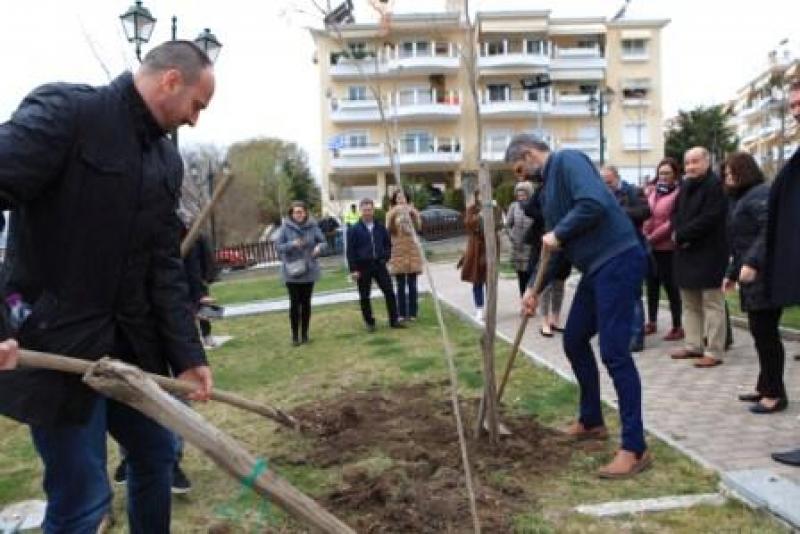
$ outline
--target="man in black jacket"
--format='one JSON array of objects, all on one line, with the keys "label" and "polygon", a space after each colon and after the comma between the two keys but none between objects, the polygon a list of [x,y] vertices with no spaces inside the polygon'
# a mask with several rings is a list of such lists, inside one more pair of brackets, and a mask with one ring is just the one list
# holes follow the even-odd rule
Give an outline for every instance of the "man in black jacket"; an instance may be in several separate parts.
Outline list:
[{"label": "man in black jacket", "polygon": [[[694,147],[686,152],[684,159],[686,176],[678,197],[673,217],[674,239],[677,245],[674,259],[675,279],[681,294],[686,335],[684,347],[670,354],[673,359],[697,358],[695,367],[712,367],[721,364],[726,342],[726,324],[725,301],[721,286],[729,258],[726,230],[727,202],[721,181],[710,169],[710,154],[704,147]],[[707,349],[704,343],[704,332],[707,339]]]},{"label": "man in black jacket", "polygon": [[[183,174],[181,158],[165,133],[184,124],[194,125],[213,95],[214,73],[208,57],[190,41],[171,41],[151,50],[134,76],[126,72],[104,87],[61,84],[44,85],[27,96],[8,122],[0,126],[0,209],[14,208],[19,213],[13,264],[5,287],[6,303],[13,304],[18,320],[7,334],[26,348],[94,360],[109,354],[154,373],[171,374],[198,384],[191,399],[208,399],[213,379],[187,305],[186,279],[179,253],[180,223],[176,212]],[[172,433],[133,409],[97,395],[76,376],[29,368],[0,373],[0,412],[30,425],[34,444],[43,461],[48,505],[44,525],[45,533],[96,532],[112,500],[106,468],[106,436],[109,432],[128,452],[128,516],[131,533],[165,533],[169,531],[171,479],[176,447]]]},{"label": "man in black jacket", "polygon": [[391,242],[387,229],[378,221],[374,220],[374,205],[371,199],[362,199],[359,205],[361,216],[359,221],[347,229],[347,254],[348,266],[352,276],[356,279],[360,297],[360,304],[363,318],[369,331],[373,332],[375,328],[375,321],[372,311],[370,298],[372,279],[376,281],[385,298],[390,326],[394,328],[400,328],[404,326],[399,322],[396,301],[391,279],[386,267],[387,262],[391,256]]},{"label": "man in black jacket", "polygon": [[[800,243],[798,239],[798,228],[800,228],[800,150],[798,148],[777,175],[770,191],[769,211],[766,240],[766,274],[765,278],[767,293],[772,304],[781,307],[800,305],[800,278],[797,274],[800,270]],[[800,82],[795,81],[789,88],[789,109],[795,120],[800,124]],[[800,448],[773,454],[773,459],[784,464],[800,467]],[[755,280],[756,272],[750,272],[750,276]]]},{"label": "man in black jacket", "polygon": [[[613,165],[604,165],[601,169],[600,173],[604,181],[634,226],[643,248],[649,260],[649,251],[642,230],[643,224],[652,214],[643,189],[622,180],[617,167]],[[635,304],[634,323],[631,344],[631,352],[641,352],[644,348],[645,325],[644,306],[640,295]]]}]

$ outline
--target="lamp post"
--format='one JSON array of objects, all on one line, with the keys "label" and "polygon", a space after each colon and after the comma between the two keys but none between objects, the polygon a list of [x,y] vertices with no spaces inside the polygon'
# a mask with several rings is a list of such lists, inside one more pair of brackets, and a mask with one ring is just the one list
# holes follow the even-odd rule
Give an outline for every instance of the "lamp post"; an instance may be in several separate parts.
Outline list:
[{"label": "lamp post", "polygon": [[[141,45],[150,41],[156,20],[147,8],[142,5],[142,0],[136,0],[134,4],[120,17],[127,40],[135,45],[136,58],[141,64]],[[219,55],[222,45],[216,37],[210,32],[209,28],[205,28],[193,42],[206,53],[210,61],[214,63]],[[177,40],[177,16],[171,16],[171,40]],[[178,147],[178,134],[176,129],[171,132],[170,136],[176,148]]]},{"label": "lamp post", "polygon": [[607,87],[597,91],[596,93],[592,94],[588,102],[589,109],[593,116],[596,112],[599,119],[599,136],[600,134],[599,145],[600,150],[599,159],[600,165],[603,165],[605,161],[605,144],[604,121],[604,117],[606,110],[614,96],[613,90]]},{"label": "lamp post", "polygon": [[543,138],[543,103],[545,91],[552,83],[549,74],[545,73],[541,73],[528,78],[524,78],[520,80],[521,87],[525,91],[535,90],[538,102],[537,123],[537,132],[539,136]]},{"label": "lamp post", "polygon": [[150,41],[156,20],[147,8],[143,6],[141,0],[136,0],[135,4],[130,7],[124,14],[120,15],[120,19],[122,23],[125,35],[128,41],[135,44],[135,51],[137,59],[141,62],[141,45]]}]

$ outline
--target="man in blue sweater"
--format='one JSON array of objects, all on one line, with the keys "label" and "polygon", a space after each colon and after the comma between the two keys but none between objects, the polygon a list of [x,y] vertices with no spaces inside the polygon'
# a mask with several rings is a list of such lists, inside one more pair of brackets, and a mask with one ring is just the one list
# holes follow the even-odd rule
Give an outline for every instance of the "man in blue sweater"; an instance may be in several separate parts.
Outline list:
[{"label": "man in blue sweater", "polygon": [[359,205],[361,213],[360,220],[347,228],[347,259],[349,269],[358,286],[362,315],[368,331],[374,332],[376,328],[370,299],[372,280],[376,281],[385,298],[390,326],[394,328],[405,328],[399,321],[396,300],[391,280],[386,265],[391,256],[391,243],[387,228],[374,219],[374,205],[372,199],[362,199]]},{"label": "man in blue sweater", "polygon": [[[639,473],[653,462],[645,442],[641,411],[641,383],[630,349],[635,302],[645,273],[645,256],[632,224],[602,180],[593,164],[583,153],[571,149],[551,153],[547,144],[529,134],[519,134],[512,139],[505,156],[519,178],[541,174],[544,186],[542,198],[546,232],[542,239],[543,246],[564,255],[582,274],[565,328],[563,346],[580,387],[580,408],[578,420],[567,429],[567,433],[577,439],[607,439],[607,432],[602,415],[598,369],[590,340],[598,333],[601,358],[612,378],[618,397],[622,431],[622,444],[614,459],[597,473],[604,478],[625,478]],[[530,286],[523,297],[523,314],[535,315],[539,297]]]}]

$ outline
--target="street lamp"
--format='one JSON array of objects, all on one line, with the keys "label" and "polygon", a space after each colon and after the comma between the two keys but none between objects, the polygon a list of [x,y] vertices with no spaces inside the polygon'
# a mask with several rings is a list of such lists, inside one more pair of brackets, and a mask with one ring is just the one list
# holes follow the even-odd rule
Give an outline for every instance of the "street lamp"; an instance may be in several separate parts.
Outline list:
[{"label": "street lamp", "polygon": [[136,57],[141,63],[141,44],[148,43],[153,32],[156,20],[147,8],[143,6],[141,0],[136,0],[135,4],[130,7],[124,14],[120,15],[120,19],[122,23],[126,38],[130,42],[135,44]]},{"label": "street lamp", "polygon": [[605,145],[604,122],[604,116],[611,101],[614,95],[614,91],[607,87],[592,94],[588,101],[589,112],[593,115],[596,113],[599,119],[600,149],[599,161],[602,166],[605,161]]},{"label": "street lamp", "polygon": [[209,28],[205,28],[194,41],[197,46],[204,50],[210,61],[214,63],[219,55],[222,45],[213,33],[211,33]]}]

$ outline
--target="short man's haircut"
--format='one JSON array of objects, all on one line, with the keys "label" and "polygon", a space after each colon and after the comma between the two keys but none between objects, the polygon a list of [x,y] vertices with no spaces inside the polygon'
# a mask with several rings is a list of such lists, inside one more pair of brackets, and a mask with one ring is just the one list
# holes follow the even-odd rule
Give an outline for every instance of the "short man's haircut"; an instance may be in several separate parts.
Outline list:
[{"label": "short man's haircut", "polygon": [[515,135],[511,140],[505,154],[505,163],[513,163],[524,159],[524,156],[527,151],[533,149],[543,152],[549,152],[550,148],[548,144],[536,136],[524,133]]},{"label": "short man's haircut", "polygon": [[372,199],[368,198],[363,198],[359,203],[359,208],[362,208],[366,206],[374,206],[374,203]]},{"label": "short man's haircut", "polygon": [[604,164],[601,170],[605,170],[613,174],[615,178],[619,180],[620,178],[619,170],[618,170],[617,166],[609,164]]},{"label": "short man's haircut", "polygon": [[161,72],[171,69],[175,69],[179,71],[187,84],[194,83],[205,69],[213,64],[204,51],[191,41],[181,40],[163,42],[149,51],[142,62],[142,68],[149,72]]}]

